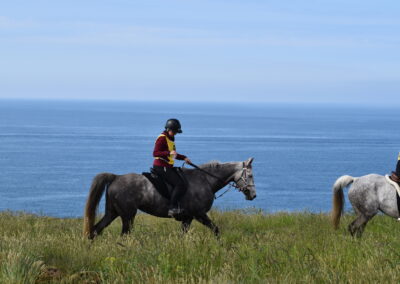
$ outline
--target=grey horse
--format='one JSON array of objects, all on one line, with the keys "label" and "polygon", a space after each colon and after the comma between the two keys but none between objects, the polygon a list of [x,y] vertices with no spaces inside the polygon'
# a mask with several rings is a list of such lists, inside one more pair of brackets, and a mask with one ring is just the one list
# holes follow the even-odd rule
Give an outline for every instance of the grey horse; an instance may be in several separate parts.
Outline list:
[{"label": "grey horse", "polygon": [[[122,234],[129,233],[138,209],[154,216],[168,218],[168,210],[169,200],[162,196],[148,179],[140,174],[117,175],[109,173],[97,174],[93,181],[85,208],[84,225],[84,233],[88,238],[92,239],[97,235],[115,219],[120,216],[122,220]],[[184,214],[176,219],[182,222],[182,231],[187,232],[193,219],[195,219],[212,230],[215,235],[219,235],[219,229],[206,214],[211,208],[217,192],[230,182],[234,182],[241,192],[245,195],[247,200],[253,200],[256,196],[252,167],[253,157],[246,161],[223,163],[213,162],[201,165],[199,169],[192,169],[182,168],[188,182],[187,191],[179,204],[184,210]],[[95,225],[96,209],[105,190],[106,201],[104,217]]]},{"label": "grey horse", "polygon": [[397,192],[393,186],[387,182],[386,178],[383,176],[375,174],[371,174],[361,177],[353,177],[346,175],[337,179],[333,187],[333,202],[332,217],[333,225],[337,230],[344,205],[344,198],[343,189],[352,184],[349,189],[348,196],[357,217],[348,227],[348,229],[352,236],[361,237],[367,223],[372,218],[380,211],[389,216],[395,218],[399,218],[399,212],[397,202]]}]

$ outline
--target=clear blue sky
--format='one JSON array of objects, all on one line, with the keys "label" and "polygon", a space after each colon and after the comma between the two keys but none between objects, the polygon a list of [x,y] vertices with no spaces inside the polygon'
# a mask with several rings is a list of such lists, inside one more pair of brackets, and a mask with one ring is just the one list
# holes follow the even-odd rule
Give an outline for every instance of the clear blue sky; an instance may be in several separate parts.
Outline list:
[{"label": "clear blue sky", "polygon": [[169,1],[165,0],[55,1],[25,1],[13,0],[0,3],[0,98],[63,98],[157,100],[251,101],[365,103],[373,104],[387,102],[400,105],[400,1],[341,0],[333,1],[273,1],[235,0]]}]

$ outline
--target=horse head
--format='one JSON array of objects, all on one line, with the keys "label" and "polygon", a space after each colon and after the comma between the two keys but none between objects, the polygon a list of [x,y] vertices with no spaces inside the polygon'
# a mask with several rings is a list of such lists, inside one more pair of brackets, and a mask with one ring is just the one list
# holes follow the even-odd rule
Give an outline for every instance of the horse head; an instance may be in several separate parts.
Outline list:
[{"label": "horse head", "polygon": [[233,179],[237,186],[240,192],[241,191],[245,195],[247,200],[252,200],[257,197],[256,196],[256,192],[253,175],[252,168],[252,163],[254,159],[255,158],[249,158],[248,160],[243,162],[243,165],[242,169],[238,170],[235,174]]}]

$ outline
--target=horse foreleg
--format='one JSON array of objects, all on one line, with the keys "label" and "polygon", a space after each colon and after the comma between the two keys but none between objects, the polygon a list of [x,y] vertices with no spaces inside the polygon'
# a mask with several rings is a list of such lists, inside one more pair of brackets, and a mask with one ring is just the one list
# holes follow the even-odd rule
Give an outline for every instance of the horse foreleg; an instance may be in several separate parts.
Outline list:
[{"label": "horse foreleg", "polygon": [[218,226],[215,225],[207,215],[208,214],[204,214],[204,215],[197,216],[195,217],[197,221],[198,221],[204,225],[212,230],[214,234],[218,237],[220,234]]},{"label": "horse foreleg", "polygon": [[193,219],[193,217],[188,217],[183,220],[182,221],[182,226],[181,224],[182,231],[183,233],[187,233],[189,229]]}]

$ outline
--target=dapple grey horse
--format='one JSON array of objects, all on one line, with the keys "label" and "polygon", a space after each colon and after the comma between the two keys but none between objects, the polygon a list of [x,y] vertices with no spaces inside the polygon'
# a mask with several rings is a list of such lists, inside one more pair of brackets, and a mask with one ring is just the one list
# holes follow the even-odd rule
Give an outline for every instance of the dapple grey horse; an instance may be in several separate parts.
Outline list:
[{"label": "dapple grey horse", "polygon": [[[103,173],[96,176],[93,181],[85,208],[84,225],[84,234],[91,239],[97,235],[116,218],[120,216],[122,220],[122,234],[129,233],[138,209],[151,215],[168,218],[168,210],[169,200],[162,196],[148,179],[140,174],[115,175],[110,173]],[[180,202],[180,206],[184,209],[184,214],[178,218],[182,223],[182,228],[184,232],[188,230],[193,218],[208,227],[218,236],[219,230],[206,214],[211,208],[217,192],[230,182],[234,182],[241,192],[245,195],[247,200],[253,200],[256,196],[252,167],[253,157],[244,162],[236,162],[222,163],[214,162],[202,165],[199,169],[192,169],[182,168],[188,182],[187,191]],[[95,225],[96,209],[105,190],[106,201],[104,217]]]},{"label": "dapple grey horse", "polygon": [[353,177],[346,175],[337,179],[333,187],[333,205],[332,214],[333,224],[336,230],[338,228],[344,205],[344,198],[343,189],[351,184],[348,194],[349,199],[357,216],[357,218],[347,227],[353,237],[354,236],[361,237],[367,223],[372,218],[380,211],[394,218],[399,218],[399,212],[397,202],[397,190],[388,182],[384,176],[373,174],[362,176],[363,177]]}]

